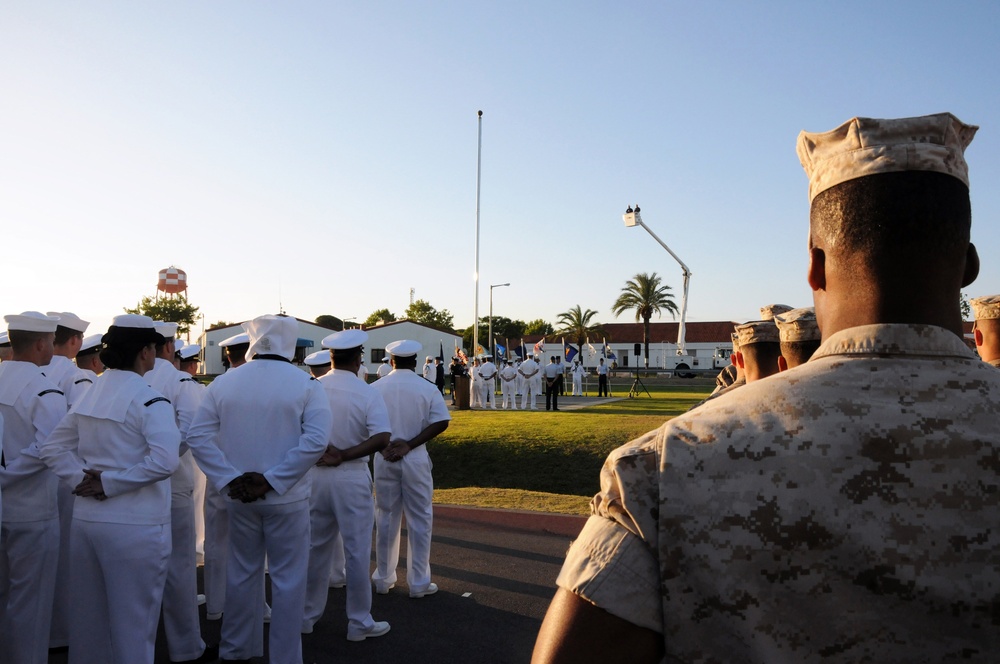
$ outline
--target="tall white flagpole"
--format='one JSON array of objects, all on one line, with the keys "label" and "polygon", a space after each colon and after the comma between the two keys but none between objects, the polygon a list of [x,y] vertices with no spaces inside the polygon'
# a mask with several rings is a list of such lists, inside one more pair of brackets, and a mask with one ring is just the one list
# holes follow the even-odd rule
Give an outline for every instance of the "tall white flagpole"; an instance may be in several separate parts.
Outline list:
[{"label": "tall white flagpole", "polygon": [[478,314],[479,298],[479,267],[480,245],[480,194],[481,172],[482,134],[482,117],[483,113],[480,109],[478,112],[478,144],[476,190],[476,232],[475,265],[474,279],[475,285],[474,334],[470,351],[474,357],[477,353],[478,341],[479,316]]}]

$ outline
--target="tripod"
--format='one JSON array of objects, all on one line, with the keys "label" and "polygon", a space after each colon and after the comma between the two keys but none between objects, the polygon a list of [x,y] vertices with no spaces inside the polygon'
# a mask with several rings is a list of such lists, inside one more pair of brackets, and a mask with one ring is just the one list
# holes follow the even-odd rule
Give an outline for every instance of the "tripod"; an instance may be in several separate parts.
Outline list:
[{"label": "tripod", "polygon": [[630,389],[628,396],[628,398],[634,398],[640,396],[640,389],[646,393],[647,397],[652,398],[643,382],[641,381],[639,369],[637,368],[635,373],[635,377]]}]

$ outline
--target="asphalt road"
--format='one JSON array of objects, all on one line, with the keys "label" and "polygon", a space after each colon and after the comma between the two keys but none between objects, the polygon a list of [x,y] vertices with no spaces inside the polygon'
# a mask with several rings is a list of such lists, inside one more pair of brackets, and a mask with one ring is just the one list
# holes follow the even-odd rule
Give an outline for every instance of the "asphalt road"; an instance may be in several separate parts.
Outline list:
[{"label": "asphalt road", "polygon": [[[383,664],[388,661],[445,664],[453,663],[504,664],[529,661],[538,629],[555,589],[555,582],[568,545],[583,526],[584,517],[443,506],[436,506],[431,556],[432,577],[441,589],[436,595],[410,600],[405,577],[405,558],[401,559],[397,586],[387,595],[374,595],[372,612],[375,619],[389,621],[392,630],[384,636],[358,643],[346,641],[345,591],[331,588],[325,615],[315,626],[312,634],[303,635],[303,662],[321,664],[350,661],[354,664]],[[218,642],[222,621],[205,621],[202,607],[202,634],[207,642]],[[157,642],[156,664],[169,662],[161,629]],[[50,655],[50,664],[67,662],[65,653]],[[268,662],[265,628],[265,656],[254,662]]]}]

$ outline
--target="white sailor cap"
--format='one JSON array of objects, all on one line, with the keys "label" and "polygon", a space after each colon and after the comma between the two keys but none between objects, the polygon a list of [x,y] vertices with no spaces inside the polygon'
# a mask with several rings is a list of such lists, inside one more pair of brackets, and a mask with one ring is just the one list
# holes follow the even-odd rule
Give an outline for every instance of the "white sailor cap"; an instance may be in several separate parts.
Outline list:
[{"label": "white sailor cap", "polygon": [[398,340],[388,344],[385,349],[387,353],[397,357],[414,357],[422,349],[422,345],[418,342],[413,340]]},{"label": "white sailor cap", "polygon": [[308,366],[315,367],[330,365],[332,362],[331,353],[327,350],[320,350],[307,355],[304,359],[304,363]]},{"label": "white sailor cap", "polygon": [[349,350],[360,347],[366,343],[368,339],[368,334],[364,331],[356,328],[352,328],[331,334],[324,338],[321,343],[323,348],[334,350]]},{"label": "white sailor cap", "polygon": [[178,337],[175,341],[175,354],[179,354],[181,350],[187,346],[187,343],[183,340]]},{"label": "white sailor cap", "polygon": [[249,344],[249,334],[243,332],[227,338],[219,343],[218,346],[223,348],[235,345],[244,344]]},{"label": "white sailor cap", "polygon": [[90,323],[81,319],[71,312],[50,312],[46,315],[59,318],[58,326],[69,328],[82,333],[86,331]]},{"label": "white sailor cap", "polygon": [[156,322],[150,317],[137,314],[123,314],[113,318],[112,324],[102,338],[102,342],[106,344],[113,344],[128,341],[139,341],[143,343],[152,343],[161,338],[156,328]]},{"label": "white sailor cap", "polygon": [[101,350],[102,343],[101,339],[103,335],[99,333],[84,337],[82,344],[77,356],[85,355],[98,352]]},{"label": "white sailor cap", "polygon": [[31,332],[48,332],[55,333],[59,320],[58,316],[48,316],[36,311],[27,311],[20,314],[5,315],[4,318],[8,325],[8,330],[24,331]]},{"label": "white sailor cap", "polygon": [[386,363],[388,363],[390,359],[391,358],[387,355],[382,358],[381,362]]},{"label": "white sailor cap", "polygon": [[202,347],[198,344],[186,344],[179,353],[181,361],[193,360],[197,360]]},{"label": "white sailor cap", "polygon": [[294,317],[268,314],[256,318],[242,324],[244,329],[249,334],[250,344],[245,356],[248,361],[255,355],[276,355],[290,360],[294,357],[299,328],[298,321]]},{"label": "white sailor cap", "polygon": [[425,363],[433,361],[433,356],[426,356]]},{"label": "white sailor cap", "polygon": [[164,339],[169,340],[177,335],[178,324],[175,322],[155,321],[155,329]]}]

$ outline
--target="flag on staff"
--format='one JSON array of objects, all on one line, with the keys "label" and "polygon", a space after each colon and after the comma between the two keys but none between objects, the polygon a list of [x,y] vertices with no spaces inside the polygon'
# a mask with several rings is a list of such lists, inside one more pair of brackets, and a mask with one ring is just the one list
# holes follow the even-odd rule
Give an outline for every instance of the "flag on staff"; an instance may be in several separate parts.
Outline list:
[{"label": "flag on staff", "polygon": [[476,347],[476,355],[479,356],[484,355],[485,351],[482,345],[478,344]]},{"label": "flag on staff", "polygon": [[567,363],[569,363],[573,361],[575,357],[579,354],[577,349],[570,344],[566,344],[564,341],[564,357]]},{"label": "flag on staff", "polygon": [[523,360],[525,352],[525,346],[522,337],[519,347],[515,348],[515,352],[519,359]]},{"label": "flag on staff", "polygon": [[441,364],[444,364],[443,342],[444,341],[439,341],[439,352],[438,359],[440,360]]},{"label": "flag on staff", "polygon": [[498,343],[494,343],[497,351],[497,357],[500,358],[505,357],[506,353],[506,347]]},{"label": "flag on staff", "polygon": [[617,360],[617,358],[608,344],[607,343],[605,338],[603,341],[603,353],[604,357],[610,360]]},{"label": "flag on staff", "polygon": [[595,347],[589,342],[589,336],[586,341],[586,345],[588,350],[588,359],[592,360],[597,355],[597,351]]},{"label": "flag on staff", "polygon": [[541,355],[544,351],[544,335],[539,341],[535,343],[533,348],[536,355]]},{"label": "flag on staff", "polygon": [[465,353],[460,347],[456,345],[455,350],[455,356],[459,358],[462,363],[466,364],[468,363],[468,359]]}]

